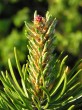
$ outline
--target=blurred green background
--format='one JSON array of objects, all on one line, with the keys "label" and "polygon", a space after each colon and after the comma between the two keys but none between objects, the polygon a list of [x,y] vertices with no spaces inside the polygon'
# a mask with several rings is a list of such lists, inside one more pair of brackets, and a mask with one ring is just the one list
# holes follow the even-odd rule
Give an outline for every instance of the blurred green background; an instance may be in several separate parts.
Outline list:
[{"label": "blurred green background", "polygon": [[45,15],[46,11],[49,11],[52,15],[56,17],[58,21],[56,28],[57,44],[56,52],[59,54],[60,52],[64,50],[65,51],[64,54],[68,54],[69,56],[68,65],[72,67],[77,60],[81,58],[82,58],[82,0],[0,0],[0,70],[5,70],[7,67],[7,62],[8,58],[11,58],[14,66],[15,68],[13,49],[13,47],[16,46],[19,56],[18,56],[21,62],[21,64],[25,62],[25,59],[27,59],[28,52],[27,47],[27,39],[25,36],[25,26],[24,21],[26,21],[30,24],[33,20],[33,14],[36,9],[38,12],[39,15],[40,13],[43,17]]}]

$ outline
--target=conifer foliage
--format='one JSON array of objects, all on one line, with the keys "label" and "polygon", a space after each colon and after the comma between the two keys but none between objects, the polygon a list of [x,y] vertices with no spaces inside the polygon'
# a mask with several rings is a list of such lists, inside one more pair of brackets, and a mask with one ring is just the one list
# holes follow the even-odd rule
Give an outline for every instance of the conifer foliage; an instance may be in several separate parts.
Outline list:
[{"label": "conifer foliage", "polygon": [[[78,77],[81,72],[82,75],[82,69],[78,69],[79,64],[82,63],[82,59],[76,63],[72,70],[68,71],[69,66],[65,66],[65,62],[69,56],[65,56],[61,62],[60,57],[61,55],[58,57],[53,53],[56,45],[55,28],[57,22],[56,18],[54,18],[47,12],[45,17],[43,17],[37,14],[37,11],[35,11],[34,16],[33,24],[31,25],[25,22],[26,28],[26,34],[28,41],[28,45],[27,45],[29,52],[27,63],[22,66],[24,67],[21,67],[17,56],[16,48],[14,48],[14,51],[16,63],[18,71],[16,74],[14,72],[11,61],[9,58],[8,62],[10,73],[7,70],[4,74],[4,72],[1,72],[0,77],[0,79],[3,85],[3,90],[0,90],[0,109],[3,110],[72,110],[78,108],[82,106],[82,86],[80,82]],[[15,75],[19,74],[21,78],[21,84],[19,84]]]}]

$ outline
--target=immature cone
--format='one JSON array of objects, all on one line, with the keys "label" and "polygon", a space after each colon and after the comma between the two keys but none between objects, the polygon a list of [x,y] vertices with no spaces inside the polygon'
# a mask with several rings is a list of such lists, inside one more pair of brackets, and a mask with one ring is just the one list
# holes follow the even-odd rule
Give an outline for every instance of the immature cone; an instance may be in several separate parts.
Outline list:
[{"label": "immature cone", "polygon": [[[33,26],[28,26],[30,25],[26,24],[28,30],[27,33],[28,33],[27,36],[29,43],[28,47],[29,51],[29,57],[28,55],[29,65],[29,72],[30,82],[32,86],[33,89],[32,90],[34,94],[35,95],[40,97],[40,99],[44,97],[44,93],[42,91],[41,87],[43,87],[47,89],[51,89],[50,88],[52,85],[50,80],[47,79],[49,79],[49,75],[52,73],[54,64],[53,63],[54,58],[52,54],[54,50],[55,46],[55,36],[54,38],[55,30],[55,26],[57,21],[50,16],[48,12],[47,11],[46,17],[43,17],[39,15],[37,15],[37,12],[35,12],[34,17]],[[52,83],[54,80],[53,78]]]}]

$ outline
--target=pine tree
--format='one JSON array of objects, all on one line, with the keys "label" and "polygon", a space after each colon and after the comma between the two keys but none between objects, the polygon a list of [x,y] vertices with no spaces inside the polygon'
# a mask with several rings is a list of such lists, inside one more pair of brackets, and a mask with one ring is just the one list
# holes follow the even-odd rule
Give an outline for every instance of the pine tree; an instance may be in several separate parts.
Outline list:
[{"label": "pine tree", "polygon": [[15,75],[10,58],[8,61],[10,71],[10,75],[8,71],[4,72],[1,72],[0,79],[4,87],[0,92],[0,109],[3,110],[71,110],[79,108],[82,104],[82,86],[80,81],[79,80],[79,74],[82,73],[82,69],[78,69],[79,64],[82,63],[82,59],[76,63],[76,65],[69,72],[68,69],[69,67],[65,65],[66,59],[67,61],[68,56],[65,56],[61,62],[60,58],[62,54],[58,57],[54,53],[55,48],[56,44],[55,27],[57,22],[56,18],[54,18],[47,12],[45,17],[39,16],[35,10],[34,16],[33,25],[29,25],[29,24],[25,22],[26,28],[26,34],[28,41],[28,45],[27,45],[29,52],[27,63],[23,65],[22,69],[21,67],[17,56],[16,48],[14,48],[14,52],[18,71],[21,78],[21,84],[19,84],[15,76]]}]

